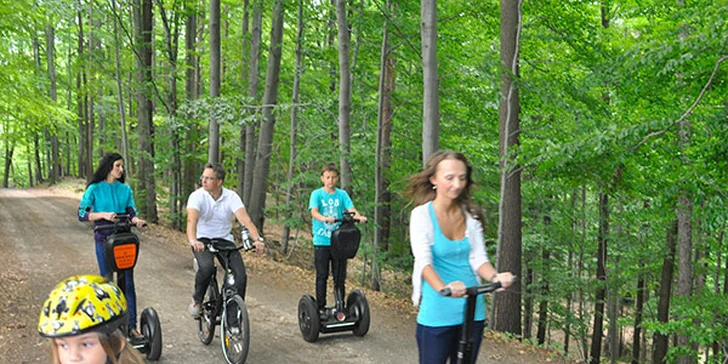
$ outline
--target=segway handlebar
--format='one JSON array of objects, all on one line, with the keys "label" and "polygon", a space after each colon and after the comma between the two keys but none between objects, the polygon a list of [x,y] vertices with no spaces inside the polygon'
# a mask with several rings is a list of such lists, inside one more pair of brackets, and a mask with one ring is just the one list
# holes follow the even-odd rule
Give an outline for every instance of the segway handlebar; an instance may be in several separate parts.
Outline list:
[{"label": "segway handlebar", "polygon": [[343,217],[339,219],[335,219],[334,222],[335,223],[353,222],[358,223],[363,223],[358,219],[354,218],[355,214],[354,212],[350,212],[346,211],[348,212],[344,212]]},{"label": "segway handlebar", "polygon": [[[502,287],[501,282],[495,282],[466,288],[467,296],[478,295],[493,292]],[[452,295],[451,289],[449,287],[445,287],[438,292],[443,296],[447,296],[448,297]],[[512,283],[516,281],[518,277],[513,275]]]},{"label": "segway handlebar", "polygon": [[[131,222],[132,218],[130,214],[116,214],[116,221],[109,224],[105,224],[99,225],[94,226],[94,231],[99,231],[103,230],[114,229],[126,228],[137,225]],[[145,227],[148,225],[145,223],[141,226]]]}]

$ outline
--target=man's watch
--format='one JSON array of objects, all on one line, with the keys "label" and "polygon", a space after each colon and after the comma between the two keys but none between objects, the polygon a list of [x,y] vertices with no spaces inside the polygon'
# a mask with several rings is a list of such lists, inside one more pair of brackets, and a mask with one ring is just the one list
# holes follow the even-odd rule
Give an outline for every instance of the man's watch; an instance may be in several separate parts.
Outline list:
[{"label": "man's watch", "polygon": [[256,240],[256,241],[261,242],[265,242],[264,238],[261,236],[259,236]]}]

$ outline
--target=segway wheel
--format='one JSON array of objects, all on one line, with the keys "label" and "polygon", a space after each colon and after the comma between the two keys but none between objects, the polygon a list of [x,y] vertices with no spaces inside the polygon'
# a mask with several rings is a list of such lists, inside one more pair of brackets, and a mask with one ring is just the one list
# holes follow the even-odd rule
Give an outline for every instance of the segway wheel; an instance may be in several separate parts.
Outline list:
[{"label": "segway wheel", "polygon": [[320,328],[320,320],[317,303],[313,297],[309,295],[305,295],[299,300],[298,311],[298,320],[299,326],[303,339],[308,342],[314,342],[318,339]]},{"label": "segway wheel", "polygon": [[350,316],[357,317],[357,321],[352,331],[355,336],[361,337],[367,334],[370,326],[370,315],[368,303],[362,291],[360,290],[354,290],[347,296],[346,305]]},{"label": "segway wheel", "polygon": [[146,354],[148,359],[154,361],[158,360],[160,358],[162,351],[162,332],[158,314],[154,308],[148,307],[143,310],[141,314],[141,320],[140,322],[142,333],[147,342],[146,345]]},{"label": "segway wheel", "polygon": [[205,345],[209,345],[212,341],[214,337],[216,322],[215,302],[217,301],[218,296],[216,280],[212,279],[208,287],[206,294],[203,300],[202,308],[202,312],[198,320],[196,320],[198,327],[198,339]]}]

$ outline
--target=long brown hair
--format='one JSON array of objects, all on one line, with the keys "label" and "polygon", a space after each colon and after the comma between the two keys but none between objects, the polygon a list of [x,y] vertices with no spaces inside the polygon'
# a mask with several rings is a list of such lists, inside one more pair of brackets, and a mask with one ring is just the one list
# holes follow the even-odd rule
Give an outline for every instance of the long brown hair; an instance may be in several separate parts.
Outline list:
[{"label": "long brown hair", "polygon": [[460,152],[449,150],[440,150],[430,155],[421,171],[407,178],[408,183],[403,194],[410,199],[411,203],[417,206],[424,204],[435,199],[436,193],[430,180],[436,173],[438,166],[442,161],[450,159],[460,161],[464,163],[466,167],[466,185],[455,201],[457,205],[481,221],[483,216],[481,211],[472,199],[472,191],[474,184],[472,177],[473,169],[465,156]]},{"label": "long brown hair", "polygon": [[[126,343],[123,333],[119,330],[117,330],[110,335],[101,333],[98,333],[99,341],[108,358],[108,362],[115,364],[145,364],[145,362],[138,350],[134,349],[130,344]],[[51,364],[61,364],[57,350],[58,350],[55,341],[57,339],[51,339]]]}]

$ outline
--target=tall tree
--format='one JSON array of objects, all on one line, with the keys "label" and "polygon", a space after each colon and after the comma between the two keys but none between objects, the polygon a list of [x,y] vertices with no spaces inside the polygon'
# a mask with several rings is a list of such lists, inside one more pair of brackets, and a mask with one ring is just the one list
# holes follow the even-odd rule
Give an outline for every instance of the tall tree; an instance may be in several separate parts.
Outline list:
[{"label": "tall tree", "polygon": [[[170,120],[176,120],[178,108],[177,93],[177,67],[179,36],[180,35],[179,28],[179,12],[176,1],[168,12],[161,0],[157,0],[164,32],[164,37],[165,53],[168,65],[167,76],[167,83],[166,102],[164,102],[166,114]],[[181,152],[179,130],[176,126],[176,122],[170,129],[172,144],[172,162],[168,172],[172,178],[170,192],[170,212],[172,216],[172,224],[174,228],[181,229],[182,227],[181,184],[181,160],[180,156]]]},{"label": "tall tree", "polygon": [[[55,107],[57,101],[56,71],[54,55],[55,45],[55,30],[53,25],[49,24],[46,27],[46,44],[47,66],[50,83],[49,92],[49,96]],[[52,166],[50,166],[50,183],[54,184],[58,181],[60,174],[61,162],[59,156],[59,150],[56,123],[51,122],[51,128],[50,132],[51,142],[51,162]]]},{"label": "tall tree", "polygon": [[276,0],[272,18],[270,38],[270,46],[266,76],[266,85],[263,103],[265,120],[262,124],[258,143],[255,167],[255,176],[251,192],[251,208],[250,215],[253,222],[259,230],[263,230],[266,196],[270,166],[270,159],[272,151],[273,135],[276,118],[272,108],[277,104],[282,48],[282,42],[284,18],[284,0]]},{"label": "tall tree", "polygon": [[437,0],[421,0],[421,37],[423,80],[423,118],[422,141],[422,150],[423,164],[431,154],[439,149],[440,128],[439,83],[437,56]]},{"label": "tall tree", "polygon": [[[185,31],[185,102],[191,102],[199,97],[199,58],[197,55],[197,20],[198,16],[196,6],[197,2],[193,0],[185,0],[185,7],[186,18]],[[196,177],[200,172],[193,156],[198,149],[192,134],[197,134],[196,126],[191,126],[185,130],[186,136],[183,140],[185,153],[182,162],[182,185],[181,198],[183,203],[194,189]]]},{"label": "tall tree", "polygon": [[346,0],[336,0],[336,16],[338,29],[339,63],[339,106],[338,110],[339,126],[339,137],[340,167],[341,175],[340,180],[341,188],[346,190],[351,194],[352,187],[350,184],[352,171],[349,163],[351,146],[350,145],[351,130],[350,123],[351,99],[351,72],[349,55],[350,39],[349,26],[347,20]]},{"label": "tall tree", "polygon": [[152,23],[153,13],[152,0],[134,0],[137,8],[136,14],[138,18],[135,23],[137,24],[136,41],[138,58],[137,59],[137,81],[138,85],[137,94],[137,112],[139,155],[139,166],[137,170],[137,179],[139,183],[136,188],[137,195],[144,197],[136,200],[140,211],[147,220],[154,223],[158,220],[156,204],[154,152],[152,143],[153,137],[153,110],[151,97],[152,71],[152,36],[153,28]]},{"label": "tall tree", "polygon": [[[300,83],[301,75],[303,71],[303,59],[303,32],[304,28],[303,9],[303,0],[299,0],[297,10],[297,25],[296,48],[295,52],[296,62],[294,77],[292,101],[293,105],[291,112],[290,143],[287,175],[289,183],[286,188],[285,201],[285,206],[290,206],[293,199],[293,190],[296,185],[293,181],[295,171],[297,151],[297,140],[298,110],[297,105],[299,101]],[[287,221],[283,227],[281,252],[285,255],[288,250],[288,244],[290,232],[290,225]],[[289,214],[287,220],[293,218]]]},{"label": "tall tree", "polygon": [[[674,275],[674,261],[676,252],[678,223],[676,219],[666,230],[666,249],[664,253],[659,290],[659,295],[657,307],[657,321],[661,323],[667,323],[669,320],[669,313],[673,279]],[[667,355],[668,347],[668,335],[656,330],[654,337],[654,342],[653,363],[664,363]]]},{"label": "tall tree", "polygon": [[[220,44],[220,0],[210,0],[210,20],[209,24],[210,40],[210,88],[209,93],[212,105],[215,101],[219,96],[220,86],[220,69],[221,65]],[[220,151],[220,130],[214,106],[210,113],[209,128],[209,140],[208,163],[219,163]]]},{"label": "tall tree", "polygon": [[[500,84],[501,96],[499,106],[499,126],[500,168],[501,172],[498,234],[497,271],[511,271],[517,275],[521,274],[522,237],[521,222],[521,182],[520,169],[516,163],[515,149],[519,145],[520,125],[520,110],[519,93],[515,83],[519,75],[519,47],[521,23],[521,1],[501,0],[500,27],[500,52],[501,80]],[[521,284],[515,281],[513,287],[507,292],[497,293],[494,298],[494,308],[493,313],[495,330],[521,335]]]},{"label": "tall tree", "polygon": [[[263,4],[262,0],[253,0],[253,21],[250,40],[250,51],[248,81],[248,97],[254,101],[258,100],[259,67],[258,65],[259,61],[262,32],[262,20]],[[245,157],[244,193],[242,196],[245,202],[251,201],[251,194],[253,186],[253,179],[256,169],[256,151],[258,140],[256,133],[256,129],[259,124],[256,120],[246,124]]]},{"label": "tall tree", "polygon": [[[389,21],[385,18],[382,31],[382,43],[380,53],[380,69],[378,95],[377,135],[375,159],[375,171],[374,252],[372,260],[372,273],[371,284],[373,289],[379,290],[381,285],[381,278],[378,251],[387,251],[390,234],[391,195],[389,189],[389,181],[388,177],[390,165],[392,143],[391,139],[393,110],[392,96],[395,86],[395,78],[394,67],[389,44]],[[392,7],[390,0],[387,0],[384,11],[391,13]]]},{"label": "tall tree", "polygon": [[113,24],[114,38],[115,72],[115,78],[117,90],[117,105],[119,112],[121,126],[122,146],[122,155],[126,164],[125,166],[127,174],[133,175],[133,165],[129,158],[129,145],[128,140],[126,114],[124,104],[123,90],[121,74],[120,47],[121,48],[118,28],[122,18],[118,14],[116,0],[112,0],[111,6],[115,16]]}]

